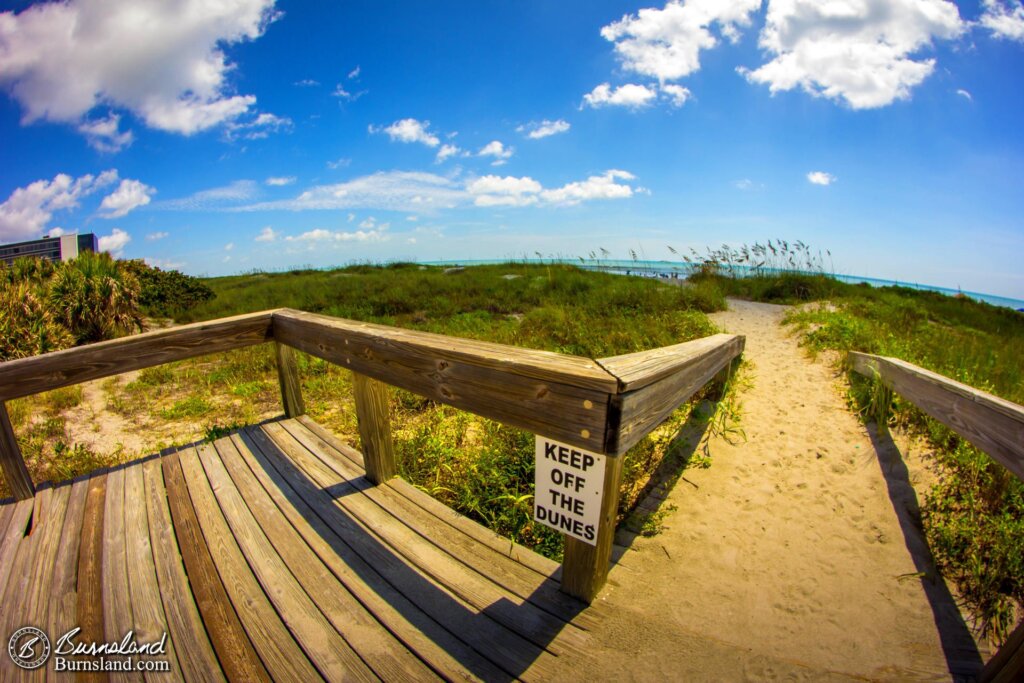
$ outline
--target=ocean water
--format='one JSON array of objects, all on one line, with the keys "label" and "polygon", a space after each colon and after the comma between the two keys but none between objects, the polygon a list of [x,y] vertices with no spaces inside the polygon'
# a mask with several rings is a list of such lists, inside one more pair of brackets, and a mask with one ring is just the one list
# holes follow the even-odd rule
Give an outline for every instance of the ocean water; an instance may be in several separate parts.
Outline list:
[{"label": "ocean water", "polygon": [[[553,259],[553,261],[577,266],[583,268],[646,277],[686,277],[693,269],[692,265],[682,262],[602,259],[598,261],[589,261],[581,263],[578,259]],[[836,275],[832,276],[841,281],[853,284],[864,283],[877,287],[898,286],[941,293],[950,296],[960,294],[993,305],[1024,311],[1024,300],[1017,299],[975,292],[965,291],[905,281],[895,281],[852,275]],[[497,259],[495,260],[469,260],[424,262],[425,265],[453,266],[458,265],[490,265],[508,263],[510,259]],[[527,262],[542,263],[551,263],[551,259],[528,259]],[[743,266],[737,266],[736,270],[742,276],[748,269]]]}]

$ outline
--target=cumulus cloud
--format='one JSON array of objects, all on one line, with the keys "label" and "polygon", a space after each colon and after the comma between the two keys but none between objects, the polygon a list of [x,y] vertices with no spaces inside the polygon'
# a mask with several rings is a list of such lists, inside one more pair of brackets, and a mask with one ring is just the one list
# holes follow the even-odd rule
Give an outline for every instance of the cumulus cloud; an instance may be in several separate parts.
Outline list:
[{"label": "cumulus cloud", "polygon": [[1024,5],[1018,0],[983,0],[984,11],[979,23],[993,33],[996,38],[1015,40],[1024,42]]},{"label": "cumulus cloud", "polygon": [[453,156],[457,155],[462,151],[458,146],[450,144],[443,144],[438,151],[435,159],[435,163],[441,163]]},{"label": "cumulus cloud", "polygon": [[226,3],[196,2],[184,7],[159,0],[138,0],[128,3],[109,3],[87,0],[37,3],[18,13],[0,13],[0,86],[6,87],[23,108],[23,123],[44,120],[82,124],[91,110],[103,106],[130,111],[152,128],[189,135],[234,119],[249,111],[257,99],[252,95],[231,95],[225,79],[234,67],[228,60],[223,47],[260,37],[269,23],[275,19],[274,0],[236,0]]},{"label": "cumulus cloud", "polygon": [[279,234],[273,230],[270,226],[265,226],[255,238],[255,241],[260,242],[272,242],[276,240]]},{"label": "cumulus cloud", "polygon": [[342,84],[337,84],[335,89],[332,95],[346,101],[353,102],[357,100],[367,93],[369,91],[364,90],[353,93],[345,89]]},{"label": "cumulus cloud", "polygon": [[950,39],[959,36],[965,28],[955,4],[946,0],[866,0],[824,3],[813,0],[770,0],[765,25],[758,44],[774,58],[755,70],[738,69],[750,82],[768,85],[772,93],[800,88],[815,96],[844,101],[855,110],[886,106],[898,99],[909,99],[911,91],[933,72],[935,60],[914,58],[916,54],[929,47],[936,38]]},{"label": "cumulus cloud", "polygon": [[127,245],[131,240],[130,234],[118,228],[114,228],[111,234],[106,236],[100,236],[98,239],[98,247],[101,252],[107,252],[116,257],[120,256]]},{"label": "cumulus cloud", "polygon": [[610,106],[622,106],[633,109],[645,107],[652,103],[657,98],[657,91],[644,85],[634,84],[626,84],[613,89],[609,83],[602,83],[594,88],[591,92],[584,95],[583,105],[595,108]]},{"label": "cumulus cloud", "polygon": [[532,122],[526,125],[520,125],[516,130],[521,133],[525,133],[528,138],[533,139],[540,139],[561,133],[567,132],[571,127],[569,123],[561,119],[554,121],[550,121],[545,119],[539,123]]},{"label": "cumulus cloud", "polygon": [[391,140],[406,143],[421,143],[430,147],[437,147],[440,143],[440,139],[428,131],[430,121],[422,121],[412,118],[407,118],[395,122],[388,126],[382,128],[371,125],[368,129],[370,133],[382,132],[387,134]]},{"label": "cumulus cloud", "polygon": [[377,228],[369,230],[345,231],[333,231],[320,228],[305,232],[296,236],[288,236],[284,239],[289,242],[373,242],[388,241],[391,237],[386,233],[389,225],[385,224]]},{"label": "cumulus cloud", "polygon": [[226,137],[230,140],[241,138],[251,140],[265,139],[272,133],[290,131],[294,125],[290,118],[277,116],[269,113],[261,113],[254,117],[251,117],[247,120],[235,120],[226,124]]},{"label": "cumulus cloud", "polygon": [[683,2],[669,1],[662,10],[651,8],[641,10],[635,15],[626,15],[620,20],[602,28],[601,35],[615,44],[614,48],[625,70],[656,78],[661,84],[687,76],[700,68],[700,51],[715,47],[720,42],[712,30],[713,25],[719,34],[734,42],[739,38],[739,27],[750,25],[750,15],[761,6],[762,0],[734,0],[727,2],[712,0],[690,0]]},{"label": "cumulus cloud", "polygon": [[118,177],[117,170],[108,170],[98,176],[86,175],[76,178],[60,173],[52,181],[38,180],[25,187],[16,189],[0,207],[0,241],[15,241],[34,238],[42,235],[55,212],[79,207],[79,200],[115,182]]},{"label": "cumulus cloud", "polygon": [[664,98],[673,106],[678,108],[684,105],[691,95],[690,90],[682,86],[671,84],[666,84],[661,87],[661,92]]},{"label": "cumulus cloud", "polygon": [[137,180],[125,179],[114,192],[104,198],[100,206],[101,217],[110,219],[123,217],[136,208],[150,204],[151,196],[155,193],[155,189]]},{"label": "cumulus cloud", "polygon": [[514,153],[514,148],[510,147],[505,147],[502,142],[495,140],[482,147],[478,152],[478,156],[483,157],[490,157],[495,158],[491,165],[496,166],[504,165],[508,159],[512,157]]},{"label": "cumulus cloud", "polygon": [[269,177],[265,180],[265,184],[269,186],[286,186],[294,183],[298,179],[294,176],[280,176],[278,177]]},{"label": "cumulus cloud", "polygon": [[814,171],[807,173],[806,177],[809,182],[816,185],[827,186],[835,182],[838,179],[833,175],[829,173],[821,171]]},{"label": "cumulus cloud", "polygon": [[115,153],[131,145],[134,140],[134,134],[130,131],[120,131],[120,116],[116,114],[111,114],[104,118],[84,121],[78,126],[78,131],[85,135],[88,142],[94,149],[107,153]]},{"label": "cumulus cloud", "polygon": [[641,191],[627,184],[616,182],[620,180],[630,181],[636,179],[632,174],[619,170],[610,170],[599,176],[591,176],[583,181],[572,182],[558,188],[544,189],[540,183],[529,177],[514,177],[484,176],[467,184],[467,191],[474,196],[474,203],[478,206],[524,206],[543,203],[558,205],[576,205],[585,201],[607,199],[619,199],[631,197],[636,192]]}]

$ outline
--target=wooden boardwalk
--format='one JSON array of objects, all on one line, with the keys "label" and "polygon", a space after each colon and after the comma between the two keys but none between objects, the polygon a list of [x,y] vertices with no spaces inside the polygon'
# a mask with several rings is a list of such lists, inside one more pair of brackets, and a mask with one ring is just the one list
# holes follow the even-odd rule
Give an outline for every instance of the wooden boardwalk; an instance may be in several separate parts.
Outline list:
[{"label": "wooden boardwalk", "polygon": [[[117,642],[131,629],[139,642],[157,641],[166,632],[168,660],[172,674],[146,674],[146,680],[425,680],[429,679],[540,680],[548,678],[557,657],[585,657],[590,627],[603,617],[600,604],[589,606],[558,591],[558,564],[515,545],[448,509],[399,478],[375,487],[364,476],[362,456],[305,416],[245,428],[215,442],[170,451],[59,485],[41,488],[33,498],[0,506],[0,582],[2,634],[30,624],[42,628],[53,640],[78,625],[78,642]],[[22,671],[5,655],[0,658],[0,680],[70,679],[74,674],[55,674],[53,658],[38,672]],[[143,674],[133,674],[112,680],[143,680]]]}]

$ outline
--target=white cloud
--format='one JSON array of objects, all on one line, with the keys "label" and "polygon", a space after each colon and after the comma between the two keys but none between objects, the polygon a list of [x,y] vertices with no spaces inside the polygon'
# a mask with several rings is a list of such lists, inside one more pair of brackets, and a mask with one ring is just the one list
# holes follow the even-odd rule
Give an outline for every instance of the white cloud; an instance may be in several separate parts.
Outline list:
[{"label": "white cloud", "polygon": [[483,157],[491,157],[495,159],[492,163],[493,166],[497,166],[504,165],[508,159],[512,157],[514,153],[514,148],[510,147],[505,147],[501,141],[493,140],[478,151],[478,156]]},{"label": "white cloud", "polygon": [[689,89],[675,84],[666,84],[660,87],[662,95],[669,101],[671,105],[677,108],[683,106],[690,97],[691,93]]},{"label": "white cloud", "polygon": [[325,163],[327,167],[332,170],[336,170],[340,168],[348,167],[351,163],[351,158],[340,158],[335,161],[329,161]]},{"label": "white cloud", "polygon": [[268,113],[261,113],[247,121],[233,121],[228,123],[226,127],[226,137],[230,140],[241,138],[252,140],[265,139],[272,133],[291,130],[293,126],[292,120],[287,117],[281,117]]},{"label": "white cloud", "polygon": [[145,263],[152,267],[153,267],[165,270],[179,270],[186,265],[184,262],[180,262],[154,257],[144,257],[143,259]]},{"label": "white cloud", "polygon": [[968,100],[969,101],[973,101],[973,98],[970,92],[964,89],[957,89],[956,94]]},{"label": "white cloud", "polygon": [[123,217],[136,208],[150,204],[152,194],[156,192],[154,188],[137,180],[123,179],[116,190],[104,198],[100,206],[101,217],[111,219]]},{"label": "white cloud", "polygon": [[700,68],[700,50],[714,48],[719,42],[710,29],[714,24],[721,35],[734,42],[739,38],[739,27],[750,25],[750,14],[761,7],[762,0],[689,0],[685,2],[669,1],[661,11],[654,8],[642,9],[635,15],[626,15],[620,20],[601,29],[601,36],[612,42],[625,70],[656,78],[661,84],[687,76]]},{"label": "white cloud", "polygon": [[990,30],[996,38],[1015,40],[1024,42],[1024,5],[1018,0],[983,0],[984,12],[979,23]]},{"label": "white cloud", "polygon": [[274,242],[280,234],[276,232],[269,226],[265,226],[255,238],[255,241],[260,242]]},{"label": "white cloud", "polygon": [[931,45],[935,38],[952,39],[965,30],[956,5],[946,0],[859,0],[855,2],[820,2],[816,0],[769,0],[766,23],[759,40],[760,46],[775,58],[755,70],[738,69],[751,82],[768,85],[772,93],[800,88],[815,96],[844,101],[854,109],[876,108],[910,97],[911,90],[932,73],[935,59],[915,59],[911,57]]},{"label": "white cloud", "polygon": [[351,80],[352,79],[356,79],[360,76],[361,68],[358,64],[353,70],[348,73],[347,78]]},{"label": "white cloud", "polygon": [[313,79],[303,79],[294,83],[295,86],[304,87],[313,87],[321,85],[319,82]]},{"label": "white cloud", "polygon": [[416,244],[417,242],[417,238],[413,237],[408,237],[405,241],[409,244]]},{"label": "white cloud", "polygon": [[733,184],[737,189],[744,190],[748,190],[753,188],[753,182],[749,179],[746,178],[735,181]]},{"label": "white cloud", "polygon": [[364,90],[353,93],[346,90],[341,84],[337,84],[332,96],[337,97],[346,101],[355,102],[369,91]]},{"label": "white cloud", "polygon": [[443,176],[422,172],[390,171],[364,176],[342,183],[317,186],[303,192],[293,199],[259,203],[239,208],[235,210],[318,210],[366,208],[370,209],[420,212],[453,207],[463,202],[467,196],[466,192],[451,179]]},{"label": "white cloud", "polygon": [[48,230],[47,236],[53,238],[60,237],[68,233],[61,227],[55,227]]},{"label": "white cloud", "polygon": [[827,186],[838,180],[835,176],[829,173],[821,171],[814,171],[807,173],[806,177],[809,182],[816,185]]},{"label": "white cloud", "polygon": [[385,132],[391,140],[406,143],[418,142],[431,147],[437,147],[440,143],[439,137],[427,131],[430,125],[430,121],[422,121],[412,118],[407,118],[395,122],[389,126],[382,128],[371,125],[368,129],[370,133]]},{"label": "white cloud", "polygon": [[115,153],[131,145],[134,140],[134,134],[130,131],[121,132],[119,128],[120,124],[120,116],[116,114],[111,114],[104,118],[87,121],[83,121],[78,127],[78,131],[85,135],[90,145],[99,151],[109,153]]},{"label": "white cloud", "polygon": [[98,237],[98,247],[101,252],[107,252],[116,257],[120,256],[126,246],[131,240],[130,234],[118,228],[113,228],[111,235]]},{"label": "white cloud", "polygon": [[265,184],[269,186],[286,186],[294,183],[298,179],[294,176],[288,176],[286,177],[269,177],[265,180]]},{"label": "white cloud", "polygon": [[284,239],[289,242],[375,242],[388,241],[391,237],[387,234],[388,224],[383,224],[378,227],[370,230],[344,231],[332,231],[320,228],[305,232],[297,236],[288,236]]},{"label": "white cloud", "polygon": [[467,185],[467,189],[474,197],[474,204],[478,206],[523,206],[536,203],[538,199],[538,195],[542,190],[541,184],[530,177],[518,177],[508,176],[504,177],[489,175],[475,179]]},{"label": "white cloud", "polygon": [[540,139],[569,131],[571,127],[569,123],[561,119],[555,121],[545,120],[538,123],[531,122],[530,124],[517,127],[517,132],[526,133],[526,136],[531,139]]},{"label": "white cloud", "polygon": [[234,68],[223,51],[223,46],[258,38],[277,15],[273,10],[274,0],[235,0],[231,2],[194,2],[185,7],[160,0],[137,0],[127,3],[110,3],[87,0],[38,3],[18,13],[0,13],[0,81],[22,105],[25,124],[41,119],[79,124],[97,106],[107,106],[130,111],[152,128],[189,135],[233,119],[250,110],[255,103],[255,96],[230,94],[225,77]]},{"label": "white cloud", "polygon": [[443,144],[440,148],[435,159],[435,163],[441,163],[453,156],[457,155],[462,151],[458,146],[450,144]]},{"label": "white cloud", "polygon": [[44,232],[53,214],[57,211],[79,207],[79,200],[116,181],[118,176],[117,170],[108,170],[98,176],[88,175],[75,178],[63,173],[56,175],[52,181],[38,180],[25,187],[15,189],[7,200],[0,207],[0,241],[14,241],[35,238]]},{"label": "white cloud", "polygon": [[154,208],[169,210],[205,210],[223,208],[231,204],[253,200],[259,193],[258,183],[251,180],[238,180],[227,185],[197,192],[187,197],[178,199],[159,202],[154,204]]},{"label": "white cloud", "polygon": [[169,236],[169,232],[159,231],[158,232],[150,233],[146,235],[146,241],[158,241],[166,238]]},{"label": "white cloud", "polygon": [[224,246],[224,250],[227,251],[231,251],[235,248],[233,247],[235,246],[233,242],[229,242]]},{"label": "white cloud", "polygon": [[617,183],[616,180],[632,180],[636,178],[626,171],[616,170],[610,170],[599,176],[591,176],[584,181],[573,182],[556,189],[544,190],[541,194],[541,198],[549,203],[566,205],[575,205],[585,201],[599,199],[616,199],[632,197],[634,190],[630,185]]},{"label": "white cloud", "polygon": [[622,106],[635,109],[647,106],[657,98],[657,91],[644,85],[628,84],[612,89],[609,83],[604,83],[597,86],[589,93],[585,95],[583,104],[595,108],[607,106]]}]

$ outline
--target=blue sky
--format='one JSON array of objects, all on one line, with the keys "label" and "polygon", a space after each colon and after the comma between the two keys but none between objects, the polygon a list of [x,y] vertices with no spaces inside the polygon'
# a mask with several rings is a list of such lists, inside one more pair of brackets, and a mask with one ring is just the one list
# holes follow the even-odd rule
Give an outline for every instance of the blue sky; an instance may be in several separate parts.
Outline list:
[{"label": "blue sky", "polygon": [[1024,191],[1024,127],[1024,7],[1016,0],[834,0],[687,0],[683,2],[372,2],[233,0],[223,3],[71,0],[61,4],[6,3],[0,21],[0,242],[68,232],[95,232],[110,252],[193,273],[214,275],[304,265],[324,266],[358,261],[500,258],[540,253],[576,257],[603,247],[619,257],[668,258],[669,251],[783,238],[831,250],[837,271],[1024,298]]}]

